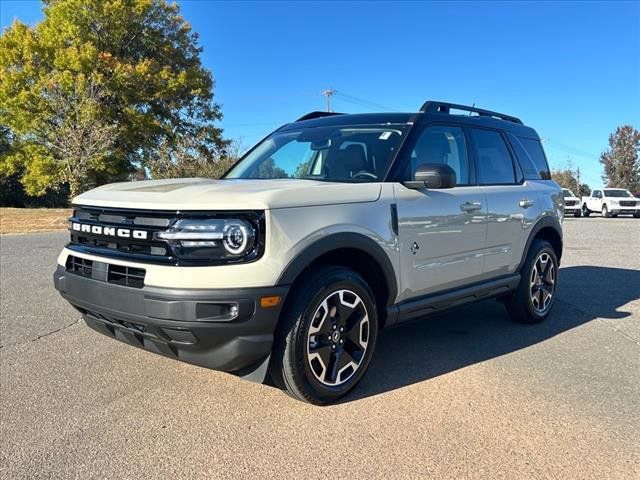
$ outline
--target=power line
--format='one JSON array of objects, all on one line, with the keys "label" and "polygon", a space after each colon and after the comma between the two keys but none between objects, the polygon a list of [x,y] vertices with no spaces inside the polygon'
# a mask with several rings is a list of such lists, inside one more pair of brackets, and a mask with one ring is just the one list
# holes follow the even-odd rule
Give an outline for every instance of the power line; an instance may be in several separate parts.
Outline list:
[{"label": "power line", "polygon": [[337,97],[344,101],[363,107],[370,109],[376,109],[380,111],[398,111],[398,110],[381,104],[360,98],[342,91],[335,91]]},{"label": "power line", "polygon": [[598,159],[598,155],[594,155],[593,153],[586,152],[571,146],[556,141],[549,138],[544,138],[543,142],[549,145],[553,148],[568,153],[585,158]]}]

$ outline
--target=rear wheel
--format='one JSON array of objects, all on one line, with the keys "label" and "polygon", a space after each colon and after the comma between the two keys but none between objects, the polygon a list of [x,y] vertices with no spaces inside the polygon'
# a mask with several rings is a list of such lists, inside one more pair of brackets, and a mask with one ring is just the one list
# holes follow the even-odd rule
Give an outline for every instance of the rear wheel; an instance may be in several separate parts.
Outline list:
[{"label": "rear wheel", "polygon": [[610,218],[611,216],[606,205],[603,205],[602,208],[602,213],[601,211],[602,216],[606,218]]},{"label": "rear wheel", "polygon": [[532,243],[522,270],[520,283],[517,289],[506,301],[506,306],[511,317],[516,322],[529,324],[542,322],[548,315],[555,301],[557,286],[558,261],[554,250],[549,242],[542,240],[537,240]]},{"label": "rear wheel", "polygon": [[363,278],[352,270],[335,266],[322,266],[310,272],[294,288],[291,301],[285,308],[275,335],[271,369],[271,376],[275,383],[297,399],[316,404],[325,404],[335,401],[350,391],[361,379],[368,367],[376,344],[378,329],[377,311],[373,294]]},{"label": "rear wheel", "polygon": [[578,218],[581,217],[581,211],[580,209],[576,209],[574,212],[574,217]]},{"label": "rear wheel", "polygon": [[591,212],[587,207],[585,203],[582,207],[582,215],[585,217],[589,217],[589,216]]}]

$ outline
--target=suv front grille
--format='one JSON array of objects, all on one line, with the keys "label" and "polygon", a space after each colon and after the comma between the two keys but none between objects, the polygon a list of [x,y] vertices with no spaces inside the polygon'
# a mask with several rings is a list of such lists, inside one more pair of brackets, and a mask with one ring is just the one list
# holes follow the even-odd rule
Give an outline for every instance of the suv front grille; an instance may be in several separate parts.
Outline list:
[{"label": "suv front grille", "polygon": [[565,200],[565,205],[568,206],[573,206],[577,204],[577,201],[575,200],[567,200],[566,202]]},{"label": "suv front grille", "polygon": [[[80,225],[88,230],[77,230],[70,227],[71,240],[69,246],[73,250],[96,254],[154,263],[174,263],[174,257],[166,242],[154,238],[155,232],[166,230],[179,214],[175,212],[142,212],[86,207],[76,207],[73,216],[69,219],[72,224]],[[135,238],[132,234],[128,238],[98,233],[103,229],[108,228],[117,231],[124,229],[130,232],[137,231],[144,233],[146,238]]]},{"label": "suv front grille", "polygon": [[619,202],[620,206],[627,207],[631,207],[636,206],[636,202],[634,201],[621,201]]}]

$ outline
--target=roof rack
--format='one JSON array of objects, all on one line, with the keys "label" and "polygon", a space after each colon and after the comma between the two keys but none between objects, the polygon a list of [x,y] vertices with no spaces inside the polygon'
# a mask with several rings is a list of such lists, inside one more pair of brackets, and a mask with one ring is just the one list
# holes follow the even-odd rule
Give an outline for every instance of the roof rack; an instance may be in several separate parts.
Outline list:
[{"label": "roof rack", "polygon": [[436,101],[427,101],[421,107],[420,111],[426,113],[442,113],[449,114],[451,109],[466,111],[472,113],[476,113],[480,116],[492,117],[519,124],[524,124],[519,118],[512,116],[488,110],[477,108],[473,106],[468,106]]},{"label": "roof rack", "polygon": [[312,119],[330,116],[343,115],[343,113],[334,112],[318,111],[313,111],[297,119],[296,122],[298,122]]}]

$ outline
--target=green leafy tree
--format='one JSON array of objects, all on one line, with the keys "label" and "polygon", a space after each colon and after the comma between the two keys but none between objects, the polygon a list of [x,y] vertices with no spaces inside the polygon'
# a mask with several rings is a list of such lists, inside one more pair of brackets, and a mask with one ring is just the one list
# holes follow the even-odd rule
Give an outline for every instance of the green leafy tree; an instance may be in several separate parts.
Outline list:
[{"label": "green leafy tree", "polygon": [[[44,20],[32,28],[18,21],[2,33],[0,45],[0,124],[7,125],[15,137],[11,151],[0,158],[0,172],[7,174],[23,169],[22,182],[29,194],[43,194],[47,189],[71,182],[69,167],[82,165],[81,171],[75,170],[84,178],[71,188],[75,192],[92,185],[123,178],[137,170],[144,169],[147,161],[162,147],[185,144],[185,138],[198,138],[200,155],[212,160],[222,158],[227,145],[220,129],[212,124],[221,118],[220,108],[213,100],[213,79],[211,73],[201,65],[197,36],[180,15],[178,6],[162,0],[49,0],[44,2]],[[60,125],[77,133],[87,128],[93,135],[78,135],[75,153],[55,145],[51,134]],[[96,141],[98,129],[109,132],[109,142]],[[60,111],[60,99],[78,103]]]},{"label": "green leafy tree", "polygon": [[240,145],[236,142],[230,143],[223,156],[213,159],[203,149],[201,139],[197,136],[182,136],[178,142],[171,143],[164,140],[159,146],[154,156],[147,161],[147,169],[153,179],[184,177],[198,177],[219,178],[238,160]]},{"label": "green leafy tree", "polygon": [[569,167],[564,167],[566,168],[552,170],[551,175],[552,175],[552,179],[556,181],[561,187],[569,189],[578,195],[579,187],[578,178],[575,170],[574,170]]},{"label": "green leafy tree", "polygon": [[627,189],[633,192],[640,192],[640,161],[639,157],[640,149],[640,132],[630,125],[626,125],[617,128],[615,132],[609,136],[609,148],[601,154],[600,159],[604,169],[603,180],[607,186]]}]

